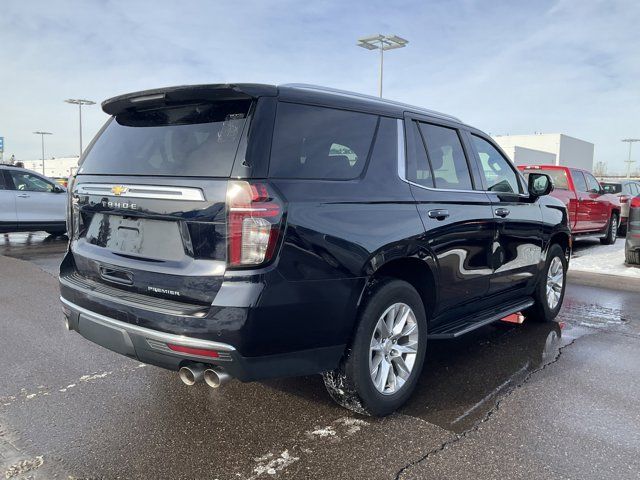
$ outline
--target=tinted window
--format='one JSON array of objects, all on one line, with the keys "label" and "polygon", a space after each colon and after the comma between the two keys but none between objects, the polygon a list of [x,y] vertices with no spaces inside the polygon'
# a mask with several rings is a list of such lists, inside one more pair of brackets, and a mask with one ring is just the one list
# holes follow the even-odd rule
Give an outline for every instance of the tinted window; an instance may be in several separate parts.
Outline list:
[{"label": "tinted window", "polygon": [[640,188],[637,183],[636,185],[635,183],[633,184],[631,184],[631,194],[634,195],[634,196],[639,194],[640,192]]},{"label": "tinted window", "polygon": [[561,190],[569,190],[568,180],[567,175],[565,170],[555,169],[528,169],[523,172],[526,179],[528,179],[528,173],[544,173],[550,177],[554,186],[554,189]]},{"label": "tinted window", "polygon": [[408,178],[411,181],[424,186],[434,188],[433,178],[426,151],[424,142],[417,122],[411,122],[412,136],[412,144],[408,146],[411,151],[412,158],[415,158],[415,165],[411,165],[411,171],[407,172]]},{"label": "tinted window", "polygon": [[597,180],[591,174],[585,173],[585,177],[587,182],[588,191],[595,193],[599,192],[601,188]]},{"label": "tinted window", "polygon": [[[602,183],[601,185],[606,193],[613,194],[621,193],[623,188],[621,184],[617,183]],[[629,188],[631,184],[627,184],[626,186],[625,184],[625,190]]]},{"label": "tinted window", "polygon": [[495,192],[514,193],[521,193],[520,185],[518,180],[518,176],[511,164],[491,143],[480,137],[472,135],[473,142],[478,153],[481,164],[481,170],[484,177],[487,190]]},{"label": "tinted window", "polygon": [[338,179],[342,180],[358,178],[365,166],[373,138],[378,116],[328,108],[286,103],[279,103],[277,112],[272,145],[269,173],[270,177],[310,179]]},{"label": "tinted window", "polygon": [[215,103],[145,110],[141,112],[128,112],[118,115],[108,125],[87,154],[78,173],[93,174],[116,174],[226,177],[230,175],[239,141],[250,105],[249,101],[224,101]]},{"label": "tinted window", "polygon": [[1,170],[0,170],[0,190],[6,189],[5,188],[4,172]]},{"label": "tinted window", "polygon": [[585,192],[587,192],[587,185],[583,175],[581,171],[572,170],[572,175],[576,191]]},{"label": "tinted window", "polygon": [[10,175],[16,190],[24,191],[43,192],[52,192],[55,185],[35,175],[26,172],[10,170]]},{"label": "tinted window", "polygon": [[429,160],[435,183],[436,188],[469,190],[473,189],[469,169],[459,136],[455,129],[423,123],[420,123],[420,130],[426,145]]}]

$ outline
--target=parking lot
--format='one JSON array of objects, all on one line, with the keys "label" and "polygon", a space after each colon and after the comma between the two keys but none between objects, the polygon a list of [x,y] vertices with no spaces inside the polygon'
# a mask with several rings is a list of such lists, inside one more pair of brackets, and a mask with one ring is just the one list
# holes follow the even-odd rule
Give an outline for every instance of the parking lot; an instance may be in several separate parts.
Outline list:
[{"label": "parking lot", "polygon": [[[430,342],[426,366],[415,395],[398,413],[383,419],[365,418],[336,406],[327,395],[319,376],[245,384],[235,381],[216,391],[201,383],[193,387],[184,386],[175,373],[148,366],[110,352],[64,330],[58,298],[56,270],[67,240],[38,233],[0,236],[0,289],[3,380],[0,385],[0,472],[7,478],[196,478],[219,479],[292,478],[636,478],[639,470],[640,418],[637,398],[640,394],[640,300],[635,292],[609,289],[617,286],[609,280],[605,286],[584,286],[571,281],[558,324],[493,324],[455,341]],[[583,241],[576,246],[577,257],[598,243]]]}]

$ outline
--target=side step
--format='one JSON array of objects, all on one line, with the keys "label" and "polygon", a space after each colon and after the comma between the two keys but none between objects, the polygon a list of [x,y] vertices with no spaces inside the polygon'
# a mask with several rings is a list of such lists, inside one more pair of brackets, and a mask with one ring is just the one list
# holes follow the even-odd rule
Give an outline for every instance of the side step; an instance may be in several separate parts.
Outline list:
[{"label": "side step", "polygon": [[428,339],[453,339],[501,319],[507,316],[525,309],[533,305],[534,301],[531,299],[524,301],[511,302],[498,309],[495,308],[479,312],[472,316],[451,322],[448,322],[435,326],[428,335]]}]

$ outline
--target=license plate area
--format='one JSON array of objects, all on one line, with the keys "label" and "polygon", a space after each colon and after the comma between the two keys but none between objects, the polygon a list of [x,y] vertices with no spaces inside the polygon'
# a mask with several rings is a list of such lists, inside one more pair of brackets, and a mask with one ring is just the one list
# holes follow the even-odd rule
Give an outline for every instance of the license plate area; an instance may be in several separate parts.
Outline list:
[{"label": "license plate area", "polygon": [[110,250],[116,253],[120,253],[158,261],[179,261],[185,257],[184,244],[178,222],[129,217],[96,213],[92,219],[86,235],[87,242]]}]

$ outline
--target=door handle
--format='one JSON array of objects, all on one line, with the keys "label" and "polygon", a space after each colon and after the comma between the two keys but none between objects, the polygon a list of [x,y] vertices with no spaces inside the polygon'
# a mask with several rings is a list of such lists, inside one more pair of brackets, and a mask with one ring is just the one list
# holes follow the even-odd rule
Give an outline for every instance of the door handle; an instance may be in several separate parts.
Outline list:
[{"label": "door handle", "polygon": [[444,220],[445,219],[450,215],[448,210],[444,209],[435,209],[433,210],[429,210],[428,213],[429,218],[436,219],[440,221]]},{"label": "door handle", "polygon": [[21,198],[26,198],[30,197],[30,195],[25,193],[20,194],[16,195]]},{"label": "door handle", "polygon": [[507,217],[510,213],[510,211],[509,209],[500,207],[495,209],[495,215],[496,215],[503,218]]}]

